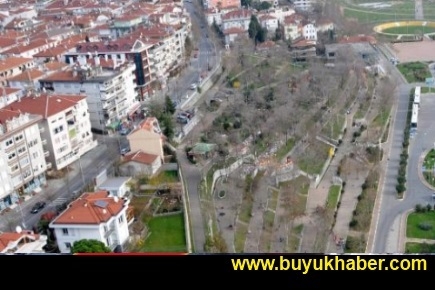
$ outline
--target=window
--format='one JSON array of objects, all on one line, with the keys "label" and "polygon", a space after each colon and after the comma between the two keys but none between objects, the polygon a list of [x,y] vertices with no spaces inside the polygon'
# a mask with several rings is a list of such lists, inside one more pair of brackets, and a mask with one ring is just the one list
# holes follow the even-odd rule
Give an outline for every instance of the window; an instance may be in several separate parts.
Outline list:
[{"label": "window", "polygon": [[66,241],[65,246],[67,249],[71,249],[72,247],[71,243],[67,242]]},{"label": "window", "polygon": [[38,156],[38,152],[34,152],[33,154],[33,158],[37,158]]},{"label": "window", "polygon": [[15,166],[14,164],[11,168],[11,173],[12,173],[18,170],[18,168],[19,168],[17,164]]},{"label": "window", "polygon": [[7,147],[13,144],[13,140],[11,139],[7,140],[5,143],[6,147]]},{"label": "window", "polygon": [[68,235],[69,233],[67,228],[63,228],[62,231],[63,235]]},{"label": "window", "polygon": [[17,150],[19,155],[20,154],[21,154],[27,151],[26,147],[24,146],[22,147],[21,147]]},{"label": "window", "polygon": [[8,155],[8,159],[10,160],[16,157],[16,153],[14,152]]},{"label": "window", "polygon": [[120,224],[123,223],[124,219],[123,220],[123,216],[120,216],[118,220],[118,221]]},{"label": "window", "polygon": [[23,135],[22,134],[15,137],[15,142],[18,142],[22,140],[23,139]]}]

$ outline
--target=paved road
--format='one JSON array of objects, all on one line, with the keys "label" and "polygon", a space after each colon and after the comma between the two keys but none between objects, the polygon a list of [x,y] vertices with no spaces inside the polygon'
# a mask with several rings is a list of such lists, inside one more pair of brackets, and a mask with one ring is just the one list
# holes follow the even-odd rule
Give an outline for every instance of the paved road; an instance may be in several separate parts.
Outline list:
[{"label": "paved road", "polygon": [[[20,225],[27,229],[32,229],[37,223],[44,212],[55,210],[56,206],[60,204],[64,201],[69,201],[73,196],[73,192],[82,190],[84,186],[83,182],[88,183],[100,173],[104,168],[108,168],[114,159],[113,156],[119,156],[119,143],[117,138],[107,138],[91,151],[82,156],[81,160],[76,162],[72,165],[72,169],[69,175],[69,180],[65,179],[49,180],[49,186],[43,189],[41,193],[25,202],[20,206],[16,207],[13,211],[4,214],[0,220],[0,230],[6,231],[10,231],[14,229],[16,225]],[[37,214],[31,214],[30,211],[34,204],[39,201],[47,201],[47,207]],[[80,167],[82,168],[83,178],[81,173]]]},{"label": "paved road", "polygon": [[415,0],[415,19],[418,20],[424,20],[423,2],[422,0]]},{"label": "paved road", "polygon": [[191,84],[198,83],[202,72],[206,72],[213,69],[216,65],[218,60],[217,54],[219,49],[214,45],[211,31],[204,19],[200,16],[202,12],[200,7],[190,2],[184,2],[185,7],[191,16],[192,25],[198,27],[199,34],[198,39],[193,39],[194,47],[198,47],[198,58],[192,58],[189,66],[181,74],[178,78],[171,79],[168,84],[168,88],[164,93],[169,95],[176,104],[179,104],[194,92],[190,88]]},{"label": "paved road", "polygon": [[380,213],[376,227],[375,239],[372,252],[376,253],[393,252],[398,251],[399,235],[404,233],[393,230],[393,225],[397,217],[403,214],[408,210],[414,208],[416,204],[427,204],[433,202],[431,195],[432,191],[425,186],[420,180],[418,174],[418,161],[423,151],[434,146],[435,136],[435,124],[433,124],[433,108],[435,104],[435,95],[422,97],[422,107],[419,114],[419,131],[410,142],[409,153],[407,176],[407,191],[404,200],[398,200],[397,197],[395,187],[397,183],[396,179],[399,166],[403,137],[403,133],[406,122],[410,89],[416,85],[403,84],[398,87],[398,107],[394,123],[391,147],[389,155],[389,161],[387,164],[385,181],[381,195],[381,206]]}]

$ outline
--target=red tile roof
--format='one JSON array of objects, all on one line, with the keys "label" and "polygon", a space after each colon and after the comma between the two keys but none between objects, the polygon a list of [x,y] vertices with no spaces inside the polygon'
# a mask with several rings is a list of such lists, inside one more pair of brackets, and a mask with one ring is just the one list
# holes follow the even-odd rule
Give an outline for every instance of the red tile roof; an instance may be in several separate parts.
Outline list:
[{"label": "red tile roof", "polygon": [[124,208],[126,204],[125,200],[113,197],[109,197],[109,193],[106,191],[97,191],[99,192],[85,193],[76,200],[69,204],[68,208],[63,212],[52,222],[54,225],[63,224],[67,225],[76,224],[90,224],[97,225],[106,222],[111,218],[119,214]]},{"label": "red tile roof", "polygon": [[0,236],[0,253],[8,247],[10,243],[16,242],[21,239],[25,237],[26,237],[33,240],[38,240],[40,236],[30,231],[24,231],[20,233],[13,233],[9,232],[1,233]]},{"label": "red tile roof", "polygon": [[233,27],[226,29],[223,33],[225,34],[223,35],[238,34],[246,33],[246,30],[243,29],[238,27]]},{"label": "red tile roof", "polygon": [[23,65],[34,61],[33,60],[32,58],[14,57],[8,57],[0,61],[0,71],[3,71],[15,68],[22,65]]},{"label": "red tile roof", "polygon": [[149,165],[156,161],[159,157],[158,155],[157,155],[146,153],[141,150],[139,150],[139,151],[125,155],[123,158],[124,163],[125,162],[129,162],[131,161],[135,162]]},{"label": "red tile roof", "polygon": [[55,94],[51,95],[45,94],[41,94],[39,97],[29,96],[22,98],[19,102],[15,102],[9,105],[4,108],[12,111],[19,110],[24,113],[24,112],[37,115],[40,115],[46,118],[59,113],[68,109],[76,105],[80,101],[86,98],[85,96],[75,95],[61,95]]},{"label": "red tile roof", "polygon": [[45,74],[46,73],[38,69],[32,68],[34,69],[28,69],[22,73],[13,77],[7,79],[9,81],[28,82],[42,78]]},{"label": "red tile roof", "polygon": [[245,18],[250,18],[252,15],[252,11],[245,9],[239,9],[237,10],[231,11],[227,13],[222,16],[222,20],[238,19],[242,18],[247,19]]},{"label": "red tile roof", "polygon": [[19,91],[21,91],[21,89],[8,87],[0,87],[0,95],[3,96],[15,93]]}]

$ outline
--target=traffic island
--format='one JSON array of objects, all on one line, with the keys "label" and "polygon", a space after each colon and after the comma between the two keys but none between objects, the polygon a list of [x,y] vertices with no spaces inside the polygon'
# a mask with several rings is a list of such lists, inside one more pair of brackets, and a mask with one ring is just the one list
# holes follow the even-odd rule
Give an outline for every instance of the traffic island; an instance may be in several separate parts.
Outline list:
[{"label": "traffic island", "polygon": [[423,184],[430,189],[435,191],[435,149],[433,148],[428,150],[427,150],[421,155],[419,165],[419,177]]}]

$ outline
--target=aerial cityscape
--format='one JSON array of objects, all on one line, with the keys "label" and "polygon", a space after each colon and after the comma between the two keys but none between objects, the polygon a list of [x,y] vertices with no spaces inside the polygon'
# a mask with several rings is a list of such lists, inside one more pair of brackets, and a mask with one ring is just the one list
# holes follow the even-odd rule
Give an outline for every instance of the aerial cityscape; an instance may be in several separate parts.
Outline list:
[{"label": "aerial cityscape", "polygon": [[428,0],[383,1],[379,0],[86,0],[0,0],[0,254],[145,252],[204,253],[435,253],[435,129],[432,118],[435,101],[435,4]]}]

